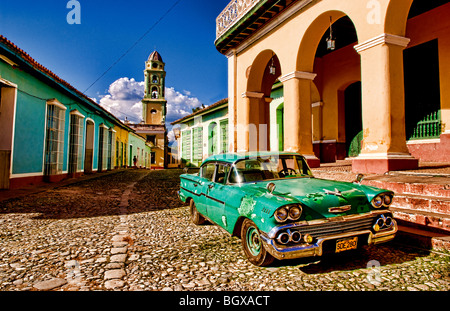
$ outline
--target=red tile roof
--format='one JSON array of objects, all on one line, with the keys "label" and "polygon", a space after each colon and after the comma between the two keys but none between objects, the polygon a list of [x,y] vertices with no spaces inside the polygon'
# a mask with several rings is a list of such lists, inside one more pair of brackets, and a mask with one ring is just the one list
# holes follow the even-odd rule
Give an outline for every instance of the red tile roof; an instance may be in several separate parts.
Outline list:
[{"label": "red tile roof", "polygon": [[66,81],[62,79],[50,70],[39,63],[35,60],[27,53],[21,49],[2,35],[0,35],[0,44],[5,46],[9,49],[24,61],[36,70],[46,75],[51,78],[56,82],[64,86],[73,92],[79,97],[93,105],[97,108],[101,110],[105,113],[110,117],[115,120],[117,124],[130,130],[130,131],[134,131],[123,123],[116,117],[102,107],[86,95],[81,92],[74,87]]},{"label": "red tile roof", "polygon": [[173,122],[170,124],[173,125],[178,124],[197,115],[199,115],[225,104],[228,104],[228,98],[225,98],[203,109],[197,111],[191,114]]}]

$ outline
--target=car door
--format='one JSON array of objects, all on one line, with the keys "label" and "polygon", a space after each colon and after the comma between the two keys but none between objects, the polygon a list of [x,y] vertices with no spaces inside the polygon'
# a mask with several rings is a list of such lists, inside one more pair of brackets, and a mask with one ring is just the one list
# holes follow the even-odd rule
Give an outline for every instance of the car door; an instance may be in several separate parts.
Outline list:
[{"label": "car door", "polygon": [[226,183],[229,171],[230,171],[230,166],[225,163],[217,163],[215,173],[212,180],[206,183],[204,187],[207,209],[207,215],[212,221],[226,229],[227,225],[225,207],[226,209],[226,202],[229,195]]},{"label": "car door", "polygon": [[208,200],[208,196],[209,190],[213,181],[213,179],[216,167],[216,162],[209,162],[202,165],[199,172],[199,181],[198,187],[200,187],[200,195],[197,206],[197,210],[203,215],[209,217],[208,210],[209,201]]}]

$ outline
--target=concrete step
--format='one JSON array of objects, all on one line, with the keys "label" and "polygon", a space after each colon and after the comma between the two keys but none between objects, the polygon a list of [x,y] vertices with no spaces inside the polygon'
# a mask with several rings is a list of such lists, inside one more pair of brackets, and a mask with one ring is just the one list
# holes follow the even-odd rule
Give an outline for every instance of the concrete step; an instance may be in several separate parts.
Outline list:
[{"label": "concrete step", "polygon": [[420,226],[425,229],[432,231],[436,229],[448,232],[450,235],[450,215],[441,213],[437,213],[404,208],[392,207],[389,209],[393,212],[395,220],[400,220],[406,222],[411,226]]},{"label": "concrete step", "polygon": [[450,233],[434,232],[401,224],[399,226],[399,230],[396,236],[395,240],[401,243],[411,245],[417,247],[421,247],[426,249],[443,250],[450,251]]},{"label": "concrete step", "polygon": [[446,198],[433,196],[428,196],[412,194],[396,194],[393,201],[392,206],[393,207],[401,209],[407,209],[421,211],[425,212],[445,214],[450,215],[450,198]]},{"label": "concrete step", "polygon": [[388,178],[382,177],[372,180],[364,180],[363,184],[393,191],[397,194],[412,194],[437,197],[450,198],[450,178],[442,178],[423,177],[421,178],[414,176],[414,178],[409,178],[406,176],[403,178]]},{"label": "concrete step", "polygon": [[395,195],[391,208],[396,219],[402,221],[412,227],[419,227],[424,231],[431,231],[440,230],[450,233],[450,178],[442,176],[430,176],[388,175],[377,176],[364,180],[363,184],[394,191]]}]

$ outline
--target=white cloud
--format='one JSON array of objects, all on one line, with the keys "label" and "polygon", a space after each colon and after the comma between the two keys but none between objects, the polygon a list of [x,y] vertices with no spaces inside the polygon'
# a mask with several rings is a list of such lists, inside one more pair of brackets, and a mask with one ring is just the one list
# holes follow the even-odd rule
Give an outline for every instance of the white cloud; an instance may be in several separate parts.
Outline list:
[{"label": "white cloud", "polygon": [[179,119],[192,113],[192,109],[199,107],[202,105],[199,99],[194,97],[190,97],[190,93],[185,90],[183,95],[183,93],[177,91],[173,88],[166,88],[166,92],[165,96],[167,101],[167,117],[166,123],[170,123]]},{"label": "white cloud", "polygon": [[[108,90],[108,94],[104,95],[98,102],[95,98],[94,100],[122,121],[126,118],[131,122],[138,123],[142,120],[142,106],[141,101],[144,96],[145,88],[145,83],[136,81],[132,78],[122,77],[111,84]],[[167,102],[167,109],[166,124],[169,129],[170,123],[192,113],[192,109],[202,105],[199,99],[191,96],[191,92],[184,90],[181,92],[177,91],[172,87],[165,89],[165,95]]]},{"label": "white cloud", "polygon": [[142,108],[141,101],[144,95],[145,87],[143,82],[138,82],[133,79],[125,77],[117,80],[111,84],[108,90],[108,94],[104,96],[100,99],[99,104],[118,118],[123,121],[126,117],[131,122],[139,123],[142,119]]}]

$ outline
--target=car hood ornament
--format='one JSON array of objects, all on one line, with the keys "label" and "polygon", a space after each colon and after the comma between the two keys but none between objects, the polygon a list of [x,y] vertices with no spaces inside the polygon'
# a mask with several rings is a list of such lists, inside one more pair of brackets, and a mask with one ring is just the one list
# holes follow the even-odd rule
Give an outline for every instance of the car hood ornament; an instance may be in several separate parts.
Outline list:
[{"label": "car hood ornament", "polygon": [[342,192],[340,192],[336,187],[334,191],[329,191],[331,190],[324,189],[324,192],[329,195],[333,195],[341,197],[343,197]]}]

